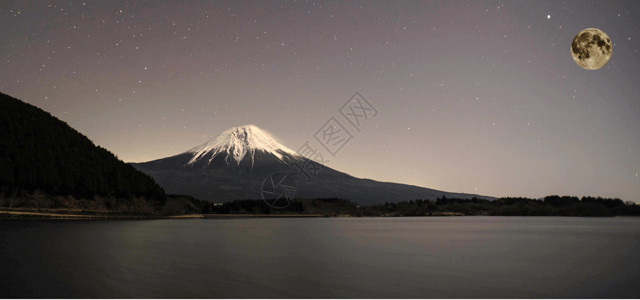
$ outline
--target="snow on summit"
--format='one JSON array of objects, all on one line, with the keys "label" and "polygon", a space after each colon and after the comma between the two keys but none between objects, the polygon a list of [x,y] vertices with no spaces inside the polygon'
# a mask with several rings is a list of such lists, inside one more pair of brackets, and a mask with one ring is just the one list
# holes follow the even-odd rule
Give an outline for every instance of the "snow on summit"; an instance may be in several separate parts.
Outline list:
[{"label": "snow on summit", "polygon": [[299,156],[296,152],[280,144],[265,131],[254,125],[244,125],[246,126],[234,127],[223,132],[215,138],[207,142],[188,151],[194,155],[188,163],[189,166],[206,157],[210,163],[215,157],[221,154],[225,156],[227,163],[232,159],[239,165],[240,163],[247,154],[251,155],[252,165],[256,151],[262,151],[273,155],[282,160],[284,155]]}]

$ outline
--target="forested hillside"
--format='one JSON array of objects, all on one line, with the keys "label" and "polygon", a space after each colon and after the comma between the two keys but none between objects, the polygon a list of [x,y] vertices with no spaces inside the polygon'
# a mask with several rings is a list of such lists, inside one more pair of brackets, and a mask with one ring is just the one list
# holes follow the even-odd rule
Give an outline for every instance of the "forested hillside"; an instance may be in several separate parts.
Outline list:
[{"label": "forested hillside", "polygon": [[69,196],[78,199],[93,199],[97,197],[113,199],[141,199],[155,206],[163,205],[167,198],[163,190],[152,178],[120,160],[106,149],[95,145],[86,137],[50,114],[36,107],[4,94],[0,93],[0,198],[15,198],[26,197],[36,192],[50,196]]}]

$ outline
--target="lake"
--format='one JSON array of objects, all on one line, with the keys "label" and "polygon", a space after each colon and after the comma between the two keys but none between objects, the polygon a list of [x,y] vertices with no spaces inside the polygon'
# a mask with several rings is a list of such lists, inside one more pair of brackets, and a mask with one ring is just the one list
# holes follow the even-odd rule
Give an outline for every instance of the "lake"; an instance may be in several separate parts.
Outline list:
[{"label": "lake", "polygon": [[385,298],[640,298],[640,218],[498,217],[409,217],[403,218],[273,218],[118,221],[74,221],[0,220],[0,293],[1,297],[59,298]]}]

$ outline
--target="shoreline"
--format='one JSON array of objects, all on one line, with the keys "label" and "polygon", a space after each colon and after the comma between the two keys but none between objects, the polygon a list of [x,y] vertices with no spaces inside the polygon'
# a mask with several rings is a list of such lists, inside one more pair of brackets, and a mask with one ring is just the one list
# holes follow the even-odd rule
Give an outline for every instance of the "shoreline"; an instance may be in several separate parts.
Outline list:
[{"label": "shoreline", "polygon": [[313,218],[330,217],[320,214],[196,214],[174,215],[122,215],[90,214],[57,213],[49,212],[25,211],[5,210],[0,210],[0,220],[33,219],[60,220],[140,220],[163,219],[224,219],[247,218]]},{"label": "shoreline", "polygon": [[[374,217],[389,218],[412,217],[459,217],[488,216],[486,215],[467,215],[456,213],[448,213],[420,216],[389,216],[363,216],[343,215],[303,214],[196,214],[174,215],[112,215],[90,214],[73,214],[25,211],[14,211],[0,210],[0,222],[3,220],[96,220],[158,220],[163,219],[167,220],[204,219],[240,219],[263,218],[361,218]],[[588,217],[586,216],[541,216],[544,217]],[[505,217],[542,217],[540,216],[502,216]],[[605,216],[608,217],[634,217],[632,216]],[[588,218],[601,218],[604,216],[592,216]]]}]

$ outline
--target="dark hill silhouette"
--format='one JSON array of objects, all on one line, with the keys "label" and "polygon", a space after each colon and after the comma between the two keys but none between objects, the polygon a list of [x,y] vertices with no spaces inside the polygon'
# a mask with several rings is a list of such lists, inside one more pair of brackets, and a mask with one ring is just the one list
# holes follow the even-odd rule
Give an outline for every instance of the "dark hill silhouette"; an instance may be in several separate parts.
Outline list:
[{"label": "dark hill silhouette", "polygon": [[120,160],[106,149],[95,145],[85,136],[45,111],[7,95],[0,93],[0,197],[5,198],[11,197],[15,198],[26,197],[35,193],[44,193],[47,197],[56,196],[67,196],[79,199],[107,198],[118,207],[118,201],[126,201],[131,205],[131,201],[143,201],[157,208],[165,203],[166,196],[163,190],[152,178]]}]

